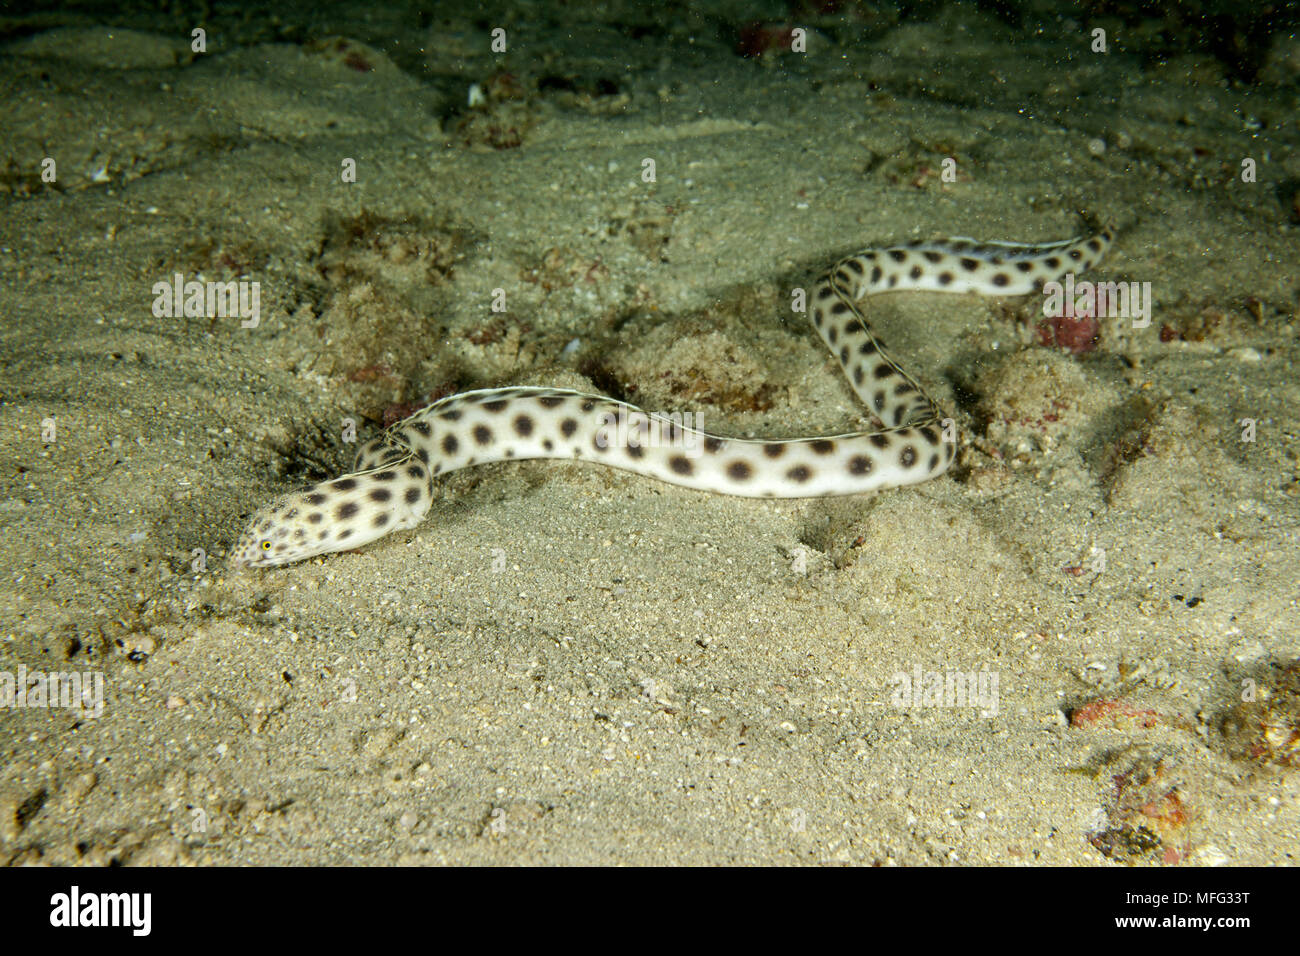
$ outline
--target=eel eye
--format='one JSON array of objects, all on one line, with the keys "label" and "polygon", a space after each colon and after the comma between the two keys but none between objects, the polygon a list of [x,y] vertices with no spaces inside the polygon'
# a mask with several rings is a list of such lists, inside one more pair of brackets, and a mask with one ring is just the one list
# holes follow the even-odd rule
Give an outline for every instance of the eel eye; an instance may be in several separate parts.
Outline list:
[{"label": "eel eye", "polygon": [[271,550],[272,545],[270,539],[262,541],[261,546],[263,551],[267,551]]}]

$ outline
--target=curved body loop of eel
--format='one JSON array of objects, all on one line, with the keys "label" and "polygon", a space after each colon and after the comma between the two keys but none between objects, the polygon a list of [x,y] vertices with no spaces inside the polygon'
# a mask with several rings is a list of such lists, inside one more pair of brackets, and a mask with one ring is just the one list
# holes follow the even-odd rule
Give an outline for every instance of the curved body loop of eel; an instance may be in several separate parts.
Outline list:
[{"label": "curved body loop of eel", "polygon": [[710,435],[611,398],[552,388],[518,387],[478,390],[450,396],[397,423],[359,449],[355,472],[279,499],[256,513],[231,554],[236,566],[279,565],[330,552],[354,548],[422,521],[432,502],[432,479],[456,469],[502,460],[552,458],[590,460],[699,490],[752,497],[810,497],[851,494],[923,482],[945,473],[955,458],[955,443],[945,432],[942,414],[920,385],[891,358],[856,304],[867,296],[888,291],[919,290],[1013,295],[1036,291],[1046,282],[1095,266],[1114,239],[1110,227],[1092,236],[1044,244],[982,243],[967,239],[923,241],[864,251],[840,261],[816,283],[809,300],[809,319],[843,369],[856,394],[884,426],[878,430],[780,441],[748,440]]}]

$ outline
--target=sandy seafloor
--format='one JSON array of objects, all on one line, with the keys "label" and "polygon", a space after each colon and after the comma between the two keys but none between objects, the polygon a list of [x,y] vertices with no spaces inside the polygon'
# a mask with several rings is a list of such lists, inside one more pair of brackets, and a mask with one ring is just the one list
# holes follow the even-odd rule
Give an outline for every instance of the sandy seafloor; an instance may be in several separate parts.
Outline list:
[{"label": "sandy seafloor", "polygon": [[[1017,25],[959,6],[908,18],[851,4],[822,17],[727,3],[711,8],[621,8],[577,23],[532,4],[429,16],[401,6],[214,22],[205,55],[192,54],[183,18],[110,30],[86,12],[7,22],[1,68],[5,199],[1,217],[0,670],[102,672],[104,714],[26,707],[0,711],[0,858],[10,863],[167,864],[510,863],[1164,865],[1290,864],[1300,847],[1298,585],[1300,508],[1296,44],[1279,32],[1249,83],[1207,52],[1151,51],[1152,33],[1122,21],[1043,14]],[[362,549],[273,570],[232,572],[224,556],[253,510],[277,494],[351,469],[344,419],[365,439],[411,404],[464,388],[533,383],[611,391],[656,410],[693,412],[723,435],[795,437],[867,425],[837,366],[788,303],[839,255],[892,241],[950,235],[1041,241],[1078,234],[1082,215],[1123,229],[1095,278],[1151,283],[1151,325],[1103,318],[1094,349],[1047,348],[1036,331],[1041,300],[909,293],[871,299],[867,311],[894,353],[958,420],[963,451],[953,472],[917,487],[835,500],[757,501],[692,492],[590,464],[543,462],[481,466],[443,479],[427,522]],[[154,317],[152,286],[175,275],[260,281],[262,320]],[[985,671],[998,680],[995,708],[897,701],[898,673]],[[736,34],[751,22],[808,24],[809,52],[738,57]],[[1108,29],[1110,53],[1089,52],[1092,27]],[[495,25],[507,29],[507,53],[488,49]],[[40,181],[44,157],[56,159],[57,184]]]}]

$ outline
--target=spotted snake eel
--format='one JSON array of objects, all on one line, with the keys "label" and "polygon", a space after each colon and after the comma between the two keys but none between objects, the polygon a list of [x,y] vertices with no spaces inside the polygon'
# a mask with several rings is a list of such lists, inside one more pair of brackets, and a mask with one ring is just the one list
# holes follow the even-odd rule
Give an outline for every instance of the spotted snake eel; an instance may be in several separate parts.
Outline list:
[{"label": "spotted snake eel", "polygon": [[1108,227],[1094,235],[1045,244],[1020,244],[953,239],[914,242],[864,251],[839,262],[816,283],[809,300],[810,321],[840,363],[855,393],[883,424],[879,430],[779,441],[717,437],[608,397],[554,388],[518,387],[477,390],[446,397],[398,423],[359,449],[354,472],[281,498],[257,512],[230,554],[234,566],[269,567],[361,546],[391,533],[418,525],[431,507],[435,477],[470,466],[506,460],[553,458],[593,461],[702,491],[749,497],[794,498],[845,495],[918,483],[944,474],[955,459],[955,442],[939,408],[885,350],[856,304],[868,295],[905,290],[1012,295],[1030,293],[1068,273],[1094,267],[1112,243],[1115,231]]}]

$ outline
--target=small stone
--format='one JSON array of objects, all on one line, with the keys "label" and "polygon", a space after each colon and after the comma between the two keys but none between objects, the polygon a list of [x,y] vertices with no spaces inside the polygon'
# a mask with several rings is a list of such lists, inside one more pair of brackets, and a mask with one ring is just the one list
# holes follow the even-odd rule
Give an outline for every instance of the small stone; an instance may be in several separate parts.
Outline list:
[{"label": "small stone", "polygon": [[1193,862],[1199,865],[1216,867],[1226,865],[1230,858],[1219,848],[1212,844],[1208,844],[1198,849],[1193,855]]}]

